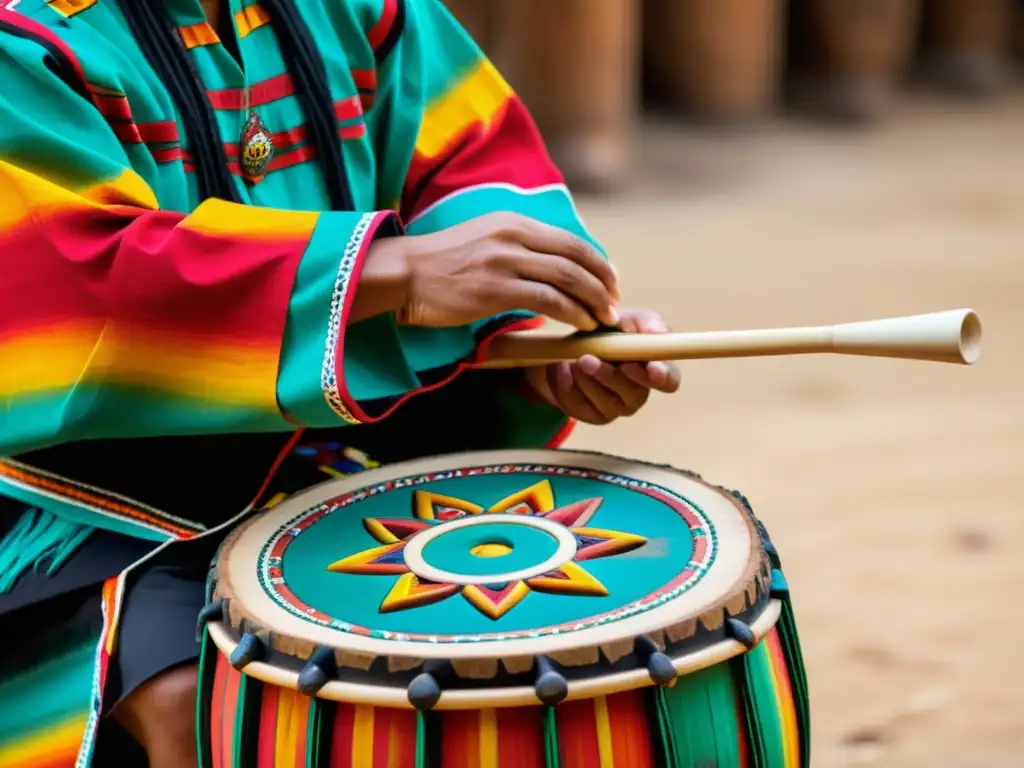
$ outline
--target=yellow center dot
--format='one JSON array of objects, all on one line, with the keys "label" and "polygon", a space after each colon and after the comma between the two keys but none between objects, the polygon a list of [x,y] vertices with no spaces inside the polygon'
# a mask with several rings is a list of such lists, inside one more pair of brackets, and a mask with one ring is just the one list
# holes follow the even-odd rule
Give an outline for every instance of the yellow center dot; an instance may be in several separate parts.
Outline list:
[{"label": "yellow center dot", "polygon": [[470,553],[476,556],[487,558],[494,558],[504,556],[508,554],[512,551],[512,547],[502,543],[484,543],[471,548]]}]

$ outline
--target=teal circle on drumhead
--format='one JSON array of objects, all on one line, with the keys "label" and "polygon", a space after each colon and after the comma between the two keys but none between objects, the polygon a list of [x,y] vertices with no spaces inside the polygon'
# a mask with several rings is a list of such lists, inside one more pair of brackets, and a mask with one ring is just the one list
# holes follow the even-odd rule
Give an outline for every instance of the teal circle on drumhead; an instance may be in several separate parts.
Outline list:
[{"label": "teal circle on drumhead", "polygon": [[[424,546],[422,556],[426,563],[440,570],[472,576],[492,576],[533,567],[549,559],[557,550],[558,542],[550,533],[511,521],[507,522],[501,518],[510,518],[514,521],[519,515],[494,515],[494,523],[460,528],[439,536]],[[476,554],[472,550],[488,546],[510,550],[506,554],[487,556]]]},{"label": "teal circle on drumhead", "polygon": [[[286,589],[302,604],[331,620],[366,628],[372,632],[459,635],[517,632],[570,623],[615,611],[662,589],[685,571],[694,553],[694,535],[689,524],[677,511],[663,501],[623,485],[555,474],[518,472],[454,477],[380,492],[344,508],[334,510],[293,535],[280,561]],[[644,544],[629,551],[574,563],[601,584],[608,594],[561,594],[531,590],[519,603],[496,619],[484,614],[458,591],[440,601],[382,613],[380,608],[402,575],[339,573],[327,569],[334,562],[383,545],[368,532],[364,519],[413,519],[413,497],[416,490],[451,496],[486,509],[505,498],[546,479],[553,489],[555,509],[598,496],[602,501],[585,528],[620,532],[645,538]],[[446,534],[423,548],[434,567],[467,573],[495,568],[507,573],[518,552],[530,553],[528,566],[543,561],[545,552],[552,554],[556,545],[551,535],[517,525],[511,553],[500,557],[482,558],[469,554],[471,534],[490,533],[491,526],[470,526],[464,535]],[[493,526],[512,539],[511,526]],[[394,563],[399,569],[404,561],[398,554]]]}]

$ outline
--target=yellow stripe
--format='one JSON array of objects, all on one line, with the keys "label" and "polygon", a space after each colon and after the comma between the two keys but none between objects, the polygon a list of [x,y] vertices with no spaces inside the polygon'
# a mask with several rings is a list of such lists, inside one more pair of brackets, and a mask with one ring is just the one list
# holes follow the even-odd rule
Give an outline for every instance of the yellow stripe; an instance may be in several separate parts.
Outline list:
[{"label": "yellow stripe", "polygon": [[98,0],[47,0],[47,5],[55,11],[66,18],[70,18],[95,5]]},{"label": "yellow stripe", "polygon": [[492,708],[485,708],[480,710],[479,721],[479,768],[499,768],[498,756],[498,734],[496,710]]},{"label": "yellow stripe", "polygon": [[607,705],[607,700],[605,696],[599,696],[594,701],[595,717],[600,763],[600,768],[614,768],[614,754],[609,716]]},{"label": "yellow stripe", "polygon": [[280,210],[239,204],[213,199],[209,199],[203,203],[188,217],[182,221],[181,226],[209,235],[237,238],[244,237],[255,239],[282,237],[310,237],[320,215],[315,212],[303,212]]},{"label": "yellow stripe", "polygon": [[[767,655],[771,668],[774,693],[782,723],[784,759],[786,768],[799,768],[799,735],[797,726],[795,709],[792,697],[785,697],[780,683],[780,676],[785,671],[779,669],[773,652],[769,651]],[[778,638],[774,640],[779,643]]]},{"label": "yellow stripe", "polygon": [[63,187],[56,180],[50,181],[0,159],[0,231],[14,228],[30,215],[41,219],[44,215],[95,209],[102,205],[116,204],[136,206],[148,210],[157,210],[159,206],[151,189],[134,171],[125,170],[116,178],[75,191]]},{"label": "yellow stripe", "polygon": [[65,757],[73,760],[78,751],[88,718],[84,715],[77,715],[58,726],[49,728],[10,744],[0,745],[0,768],[17,768],[21,766],[41,763],[45,760],[54,760]]},{"label": "yellow stripe", "polygon": [[278,708],[277,729],[275,747],[275,766],[287,766],[294,765],[300,731],[305,725],[298,699],[300,695],[296,692],[283,689],[279,693]]},{"label": "yellow stripe", "polygon": [[351,768],[373,768],[374,764],[373,746],[374,738],[374,707],[369,705],[356,705],[354,719],[352,745]]},{"label": "yellow stripe", "polygon": [[241,11],[235,14],[234,19],[237,30],[240,38],[244,38],[257,29],[269,23],[270,19],[269,13],[259,4],[255,4],[245,8]]},{"label": "yellow stripe", "polygon": [[417,154],[429,158],[436,157],[455,138],[469,127],[480,122],[486,130],[514,92],[490,61],[484,60],[451,90],[428,108],[425,113],[415,147]]},{"label": "yellow stripe", "polygon": [[279,350],[244,344],[176,337],[171,334],[118,328],[96,322],[50,328],[0,343],[0,398],[8,398],[22,394],[67,389],[84,382],[140,386],[193,398],[246,406],[265,407],[276,410],[276,384]]},{"label": "yellow stripe", "polygon": [[180,27],[178,31],[185,47],[189,50],[199,47],[215,44],[220,42],[217,33],[209,23],[204,21],[184,27]]}]

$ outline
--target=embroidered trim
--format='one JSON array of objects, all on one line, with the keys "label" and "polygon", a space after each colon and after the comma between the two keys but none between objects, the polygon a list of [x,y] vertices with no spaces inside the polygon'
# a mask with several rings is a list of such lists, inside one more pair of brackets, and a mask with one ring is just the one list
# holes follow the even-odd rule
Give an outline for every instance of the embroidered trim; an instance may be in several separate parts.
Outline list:
[{"label": "embroidered trim", "polygon": [[345,404],[339,387],[336,357],[342,333],[342,324],[346,314],[351,278],[363,250],[366,237],[379,214],[375,213],[367,213],[362,216],[355,226],[344,250],[339,266],[332,294],[326,342],[321,374],[321,386],[326,402],[333,412],[350,424],[357,425],[361,423],[348,408]]},{"label": "embroidered trim", "polygon": [[0,486],[7,483],[55,498],[93,512],[166,534],[176,539],[190,538],[205,530],[205,526],[168,513],[125,496],[55,474],[7,457],[0,460]]}]

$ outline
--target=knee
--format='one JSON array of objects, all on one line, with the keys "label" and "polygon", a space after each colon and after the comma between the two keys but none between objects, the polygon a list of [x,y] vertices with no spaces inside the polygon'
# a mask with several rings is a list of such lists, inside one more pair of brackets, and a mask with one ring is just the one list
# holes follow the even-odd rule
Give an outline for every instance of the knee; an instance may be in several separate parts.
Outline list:
[{"label": "knee", "polygon": [[114,715],[148,753],[151,765],[175,765],[188,766],[195,763],[195,715],[197,688],[197,666],[189,665],[163,673],[138,688],[119,705]]}]

